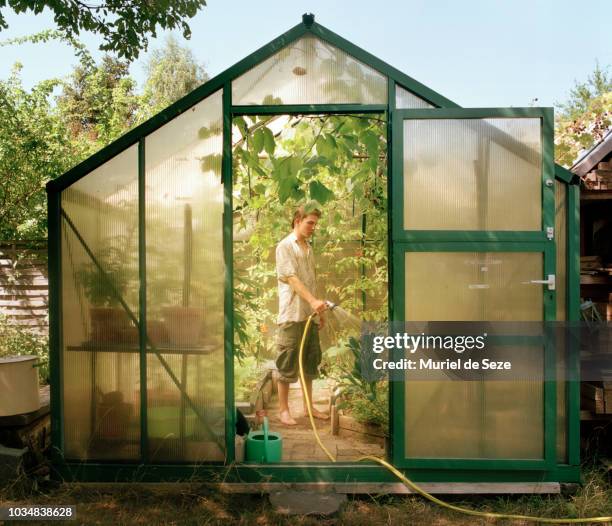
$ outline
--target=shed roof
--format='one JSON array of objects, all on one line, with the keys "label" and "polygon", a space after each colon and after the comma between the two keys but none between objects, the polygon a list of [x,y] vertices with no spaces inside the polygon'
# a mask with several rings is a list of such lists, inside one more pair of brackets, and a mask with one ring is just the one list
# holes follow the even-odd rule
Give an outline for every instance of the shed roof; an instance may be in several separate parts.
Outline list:
[{"label": "shed roof", "polygon": [[598,163],[603,161],[608,156],[612,153],[612,129],[610,129],[604,137],[596,144],[579,158],[570,169],[570,171],[581,177],[583,177],[596,167]]}]

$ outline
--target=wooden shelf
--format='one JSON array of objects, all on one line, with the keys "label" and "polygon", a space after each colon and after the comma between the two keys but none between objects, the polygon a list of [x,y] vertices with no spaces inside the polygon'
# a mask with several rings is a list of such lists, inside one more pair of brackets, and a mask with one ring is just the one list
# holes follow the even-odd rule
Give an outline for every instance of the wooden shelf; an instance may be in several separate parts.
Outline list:
[{"label": "wooden shelf", "polygon": [[[86,342],[77,346],[67,346],[66,351],[79,352],[112,353],[140,353],[140,347],[134,344]],[[203,345],[195,347],[188,347],[172,346],[166,345],[156,347],[155,350],[150,347],[146,349],[146,354],[153,354],[157,353],[162,354],[210,354],[218,350],[222,350],[222,346],[216,345]]]}]

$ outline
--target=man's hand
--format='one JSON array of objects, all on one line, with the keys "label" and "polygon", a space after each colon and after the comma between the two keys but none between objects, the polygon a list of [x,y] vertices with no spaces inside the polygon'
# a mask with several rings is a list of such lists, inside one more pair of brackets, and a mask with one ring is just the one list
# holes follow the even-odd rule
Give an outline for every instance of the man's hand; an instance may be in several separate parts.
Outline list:
[{"label": "man's hand", "polygon": [[311,308],[316,312],[320,314],[321,313],[327,309],[327,304],[323,301],[314,298],[310,303]]},{"label": "man's hand", "polygon": [[323,313],[319,313],[319,330],[321,330],[325,327],[326,321],[325,315]]}]

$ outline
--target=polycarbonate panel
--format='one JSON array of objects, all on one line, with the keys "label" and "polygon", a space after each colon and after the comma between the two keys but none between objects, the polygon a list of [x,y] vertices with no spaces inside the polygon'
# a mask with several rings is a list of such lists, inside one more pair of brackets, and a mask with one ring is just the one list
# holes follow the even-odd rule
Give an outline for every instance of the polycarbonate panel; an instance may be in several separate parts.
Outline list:
[{"label": "polycarbonate panel", "polygon": [[412,321],[543,321],[543,285],[530,284],[530,280],[541,280],[543,273],[543,257],[542,253],[484,252],[405,252],[405,307],[406,319]]},{"label": "polycarbonate panel", "polygon": [[387,104],[387,78],[375,70],[352,57],[336,47],[313,36],[307,36],[290,44],[239,77],[232,82],[232,100],[234,105],[323,104]]},{"label": "polycarbonate panel", "polygon": [[[224,460],[224,451],[218,445],[224,443],[224,308],[223,209],[224,197],[221,176],[222,136],[222,95],[219,91],[168,123],[146,138],[146,194],[147,334],[152,345],[148,345],[148,421],[150,456],[157,461],[193,461]],[[180,388],[174,381],[160,359],[160,354],[177,378]]]},{"label": "polycarbonate panel", "polygon": [[[138,216],[137,147],[133,146],[78,181],[62,192],[62,209],[66,216],[61,224],[62,282],[62,352],[65,456],[74,459],[137,459],[139,455],[139,425],[140,401],[138,330],[119,300],[120,295],[135,317],[139,316],[138,305],[139,276],[138,271]],[[101,270],[87,252],[85,245],[93,255]]]},{"label": "polycarbonate panel", "polygon": [[399,85],[396,85],[396,109],[416,109],[421,108],[425,109],[430,108],[434,108],[436,107]]},{"label": "polycarbonate panel", "polygon": [[[409,458],[511,458],[534,459],[543,458],[543,383],[530,381],[505,382],[501,381],[430,381],[406,382],[405,452]],[[405,318],[410,321],[539,321],[543,319],[543,286],[528,283],[532,279],[541,279],[543,264],[542,253],[470,252],[405,252]],[[534,349],[533,360],[542,360],[542,350]]]},{"label": "polycarbonate panel", "polygon": [[528,118],[496,118],[492,119],[456,119],[404,120],[403,160],[404,188],[404,228],[412,230],[460,230],[541,231],[542,191],[540,120]]},{"label": "polycarbonate panel", "polygon": [[481,459],[542,459],[544,455],[543,397],[543,382],[469,381],[450,381],[422,381],[406,382],[405,451],[407,458],[458,458]]},{"label": "polycarbonate panel", "polygon": [[[200,351],[191,353],[180,351],[175,354],[163,353],[161,357],[180,383],[181,389],[171,380],[166,368],[155,354],[148,354],[147,383],[149,392],[148,409],[148,425],[150,456],[152,462],[183,461],[199,462],[223,461],[225,457],[224,431],[225,419],[225,409],[223,404],[224,396],[224,365],[223,354],[214,350],[209,353]],[[181,391],[185,392],[187,397],[181,396]]]}]

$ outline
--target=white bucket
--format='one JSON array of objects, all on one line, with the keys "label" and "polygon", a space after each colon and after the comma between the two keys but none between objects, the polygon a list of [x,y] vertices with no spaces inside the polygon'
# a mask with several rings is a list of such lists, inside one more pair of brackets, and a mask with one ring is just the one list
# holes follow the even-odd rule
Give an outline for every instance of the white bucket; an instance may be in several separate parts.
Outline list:
[{"label": "white bucket", "polygon": [[38,375],[37,369],[35,365],[38,358],[34,356],[12,356],[8,357],[0,358],[0,416],[9,416],[37,411],[40,407]]}]

